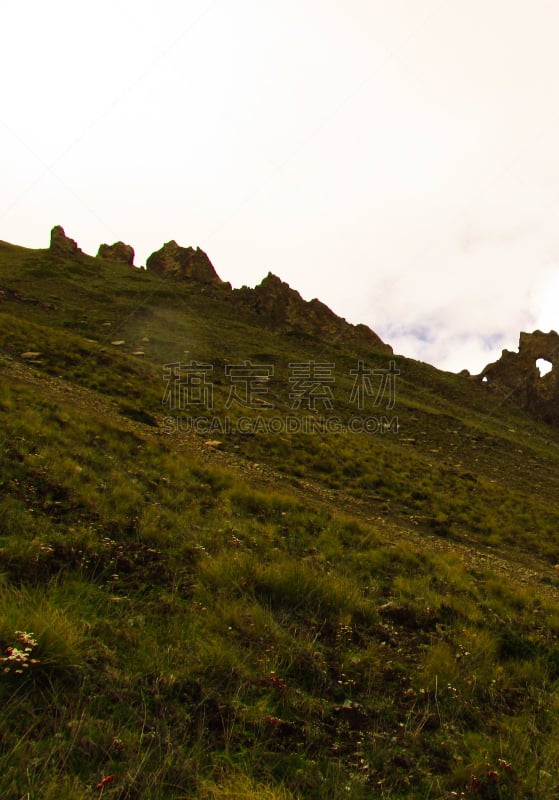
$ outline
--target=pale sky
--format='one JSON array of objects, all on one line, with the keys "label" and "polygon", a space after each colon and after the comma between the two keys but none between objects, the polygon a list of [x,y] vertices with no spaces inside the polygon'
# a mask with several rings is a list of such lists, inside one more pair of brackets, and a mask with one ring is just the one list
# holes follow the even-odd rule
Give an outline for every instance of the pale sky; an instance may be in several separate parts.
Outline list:
[{"label": "pale sky", "polygon": [[278,0],[100,0],[95,3],[32,0],[4,5],[2,15],[0,134],[0,239],[31,247],[47,247],[51,226],[60,223],[87,253],[96,254],[99,243],[122,240],[134,246],[138,265],[170,239],[206,250],[222,280],[254,286],[271,270],[309,300],[316,296],[349,321],[366,323],[399,353],[446,369],[478,372],[505,348],[516,349],[520,330],[559,329],[559,4],[540,0]]}]

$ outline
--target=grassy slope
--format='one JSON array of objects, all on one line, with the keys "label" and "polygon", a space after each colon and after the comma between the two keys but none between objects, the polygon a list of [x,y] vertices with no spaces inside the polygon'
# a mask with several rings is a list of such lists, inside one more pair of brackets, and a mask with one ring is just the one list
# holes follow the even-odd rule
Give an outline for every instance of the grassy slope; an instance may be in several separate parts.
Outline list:
[{"label": "grassy slope", "polygon": [[[400,357],[396,407],[400,433],[225,436],[218,450],[204,444],[206,437],[184,432],[165,433],[162,364],[191,359],[216,365],[216,415],[223,415],[228,393],[222,367],[249,358],[276,366],[270,390],[277,416],[289,413],[288,363],[323,359],[336,364],[335,411],[343,419],[352,415],[350,371],[361,358],[370,366],[386,367],[387,357],[298,337],[278,337],[222,299],[99,259],[55,260],[47,253],[0,244],[1,419],[0,542],[2,669],[0,695],[5,712],[0,723],[0,796],[7,798],[326,798],[550,798],[559,794],[558,654],[559,462],[556,431],[531,422],[482,386]],[[9,661],[7,647],[24,647],[15,631],[31,632],[38,643]],[[32,365],[21,353],[39,351]]]}]

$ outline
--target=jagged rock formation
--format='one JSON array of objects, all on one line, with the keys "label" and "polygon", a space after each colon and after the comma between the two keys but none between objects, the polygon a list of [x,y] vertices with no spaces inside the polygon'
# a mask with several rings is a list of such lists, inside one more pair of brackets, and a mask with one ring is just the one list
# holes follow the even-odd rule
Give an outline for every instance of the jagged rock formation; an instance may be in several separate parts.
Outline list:
[{"label": "jagged rock formation", "polygon": [[160,250],[155,252],[147,259],[146,266],[148,270],[160,275],[191,280],[204,285],[227,286],[219,277],[206,253],[199,248],[195,250],[191,247],[181,247],[173,240],[165,244]]},{"label": "jagged rock formation", "polygon": [[233,291],[232,295],[235,302],[245,305],[260,316],[265,317],[267,323],[272,329],[289,333],[297,333],[345,342],[352,341],[369,346],[377,351],[392,354],[392,348],[384,343],[372,330],[365,325],[354,326],[335,314],[323,303],[316,299],[305,301],[298,292],[270,272],[263,282],[253,289],[246,287]]},{"label": "jagged rock formation", "polygon": [[[316,299],[306,302],[298,292],[270,272],[263,282],[254,288],[245,287],[231,291],[230,296],[234,303],[255,313],[272,329],[286,333],[295,333],[344,342],[352,341],[370,347],[379,352],[392,354],[392,348],[386,344],[366,325],[352,325],[332,312],[325,304]],[[174,240],[167,243],[147,259],[146,266],[148,270],[160,275],[189,280],[204,287],[219,287],[231,290],[231,284],[221,281],[206,253],[199,248],[181,247]]]},{"label": "jagged rock formation", "polygon": [[82,252],[78,246],[76,241],[66,236],[63,228],[59,224],[51,229],[50,252],[55,255],[69,257]]},{"label": "jagged rock formation", "polygon": [[[553,330],[546,334],[538,330],[532,333],[520,333],[518,353],[504,350],[499,360],[488,365],[477,378],[502,391],[518,405],[540,420],[554,424],[559,424],[559,334]],[[537,359],[544,359],[552,364],[552,370],[542,377],[536,363]]]},{"label": "jagged rock formation", "polygon": [[122,242],[121,240],[111,245],[105,244],[101,244],[98,251],[97,256],[98,257],[117,262],[133,265],[135,253],[133,247]]},{"label": "jagged rock formation", "polygon": [[[225,291],[233,303],[256,314],[266,326],[277,332],[307,335],[326,340],[363,345],[381,353],[393,354],[392,348],[385,344],[367,325],[353,325],[337,315],[317,299],[305,301],[297,291],[271,273],[254,289],[248,287],[232,290],[229,282],[222,281],[206,253],[199,248],[181,247],[173,239],[147,258],[146,270],[162,276],[185,280],[199,286],[202,291],[215,290],[220,294]],[[133,266],[135,253],[131,246],[119,241],[112,245],[100,244],[97,257]],[[55,226],[51,232],[50,250],[53,254],[66,257],[82,253],[76,242],[65,235],[62,226]]]}]

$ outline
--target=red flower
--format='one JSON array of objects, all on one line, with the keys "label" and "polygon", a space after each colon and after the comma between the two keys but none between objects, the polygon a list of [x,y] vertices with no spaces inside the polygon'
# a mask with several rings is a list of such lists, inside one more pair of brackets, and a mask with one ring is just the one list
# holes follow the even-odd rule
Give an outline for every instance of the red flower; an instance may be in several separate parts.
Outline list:
[{"label": "red flower", "polygon": [[96,789],[100,790],[104,788],[104,786],[115,779],[115,775],[110,775],[106,777],[101,779],[101,781],[97,784]]}]

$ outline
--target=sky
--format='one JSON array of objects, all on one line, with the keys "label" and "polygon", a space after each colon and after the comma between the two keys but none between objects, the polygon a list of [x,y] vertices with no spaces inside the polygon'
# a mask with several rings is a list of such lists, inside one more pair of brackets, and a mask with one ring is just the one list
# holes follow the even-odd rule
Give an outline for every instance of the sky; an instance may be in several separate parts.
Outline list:
[{"label": "sky", "polygon": [[4,5],[2,14],[0,133],[0,239],[29,247],[47,247],[52,226],[59,223],[85,252],[95,255],[100,243],[122,240],[134,246],[137,266],[169,239],[206,250],[220,277],[236,286],[255,286],[271,271],[310,300],[316,296],[352,323],[366,323],[399,353],[447,370],[479,372],[505,349],[516,350],[520,331],[559,329],[559,4],[541,0],[258,0],[99,0],[95,3],[32,0]]}]

